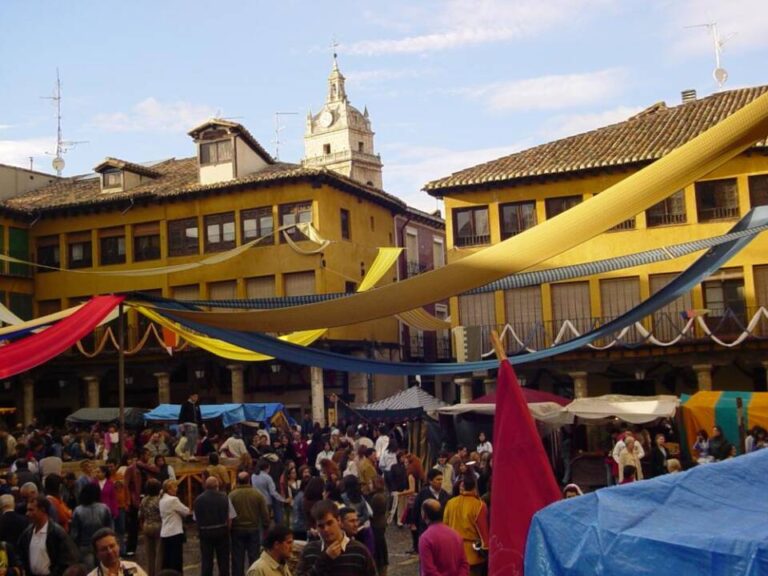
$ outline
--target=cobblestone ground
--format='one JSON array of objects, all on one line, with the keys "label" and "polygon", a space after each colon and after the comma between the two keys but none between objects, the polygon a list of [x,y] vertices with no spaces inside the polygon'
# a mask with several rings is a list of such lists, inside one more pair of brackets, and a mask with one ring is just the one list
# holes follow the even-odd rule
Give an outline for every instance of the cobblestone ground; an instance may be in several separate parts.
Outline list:
[{"label": "cobblestone ground", "polygon": [[[390,526],[387,532],[387,537],[389,548],[390,564],[388,576],[418,576],[418,556],[406,554],[412,547],[410,532],[405,528],[398,528]],[[196,528],[194,524],[185,525],[187,540],[184,549],[184,576],[210,576],[212,575],[202,575],[200,569],[200,551]],[[143,547],[140,543],[135,560],[143,567],[147,567]]]}]

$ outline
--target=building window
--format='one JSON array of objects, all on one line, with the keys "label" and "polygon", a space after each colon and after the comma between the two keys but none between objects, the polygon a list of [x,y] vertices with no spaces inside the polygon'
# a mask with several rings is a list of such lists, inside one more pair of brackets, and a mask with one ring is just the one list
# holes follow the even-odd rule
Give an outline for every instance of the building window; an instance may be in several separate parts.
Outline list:
[{"label": "building window", "polygon": [[309,295],[316,293],[315,286],[315,271],[302,272],[288,273],[283,275],[284,287],[284,293],[286,297]]},{"label": "building window", "polygon": [[235,229],[234,212],[218,214],[208,215],[204,219],[206,233],[205,242],[205,251],[208,252],[227,250],[235,247]]},{"label": "building window", "polygon": [[201,165],[210,165],[232,161],[232,143],[230,139],[213,142],[205,143],[200,144],[200,161]]},{"label": "building window", "polygon": [[133,242],[134,250],[133,259],[135,262],[159,259],[161,256],[160,241],[159,222],[138,224],[133,226]]},{"label": "building window", "polygon": [[122,172],[119,170],[110,170],[112,171],[107,171],[102,174],[104,188],[118,188],[122,186]]},{"label": "building window", "polygon": [[199,254],[199,236],[198,223],[196,218],[188,218],[168,222],[168,252],[169,256],[178,256]]},{"label": "building window", "polygon": [[566,211],[582,202],[582,196],[573,195],[575,196],[568,196],[551,198],[545,199],[545,210],[547,219],[553,218],[559,214]]},{"label": "building window", "polygon": [[695,187],[698,218],[699,222],[705,222],[735,218],[739,216],[739,208],[737,182],[735,178],[700,182],[696,182]]},{"label": "building window", "polygon": [[345,293],[355,293],[357,290],[357,283],[352,281],[345,281]]},{"label": "building window", "polygon": [[768,175],[758,175],[756,176],[750,176],[748,180],[750,197],[750,204],[752,208],[759,206],[768,205]]},{"label": "building window", "polygon": [[433,268],[436,269],[441,267],[445,265],[445,250],[443,238],[435,237],[433,240]]},{"label": "building window", "polygon": [[[59,237],[56,235],[51,236],[41,237],[37,239],[37,255],[36,262],[41,265],[56,268],[61,267]],[[46,268],[38,268],[37,272],[51,272]]]},{"label": "building window", "polygon": [[[280,220],[280,224],[286,234],[295,241],[302,240],[307,240],[306,236],[293,226],[300,223],[312,223],[312,202],[304,202],[302,203],[282,205],[279,208]],[[286,242],[285,236],[280,242]]]},{"label": "building window", "polygon": [[418,234],[416,230],[412,228],[406,228],[405,233],[405,245],[406,267],[406,276],[411,277],[420,274],[420,260]]},{"label": "building window", "polygon": [[100,265],[121,264],[126,262],[125,230],[124,227],[114,227],[114,228],[99,230]]},{"label": "building window", "polygon": [[359,143],[358,141],[358,151],[360,152],[364,152],[364,144],[361,140]]},{"label": "building window", "polygon": [[350,238],[350,214],[348,210],[342,208],[340,211],[341,231],[341,235],[342,239],[349,240]]},{"label": "building window", "polygon": [[323,152],[325,155],[329,155],[331,152],[331,145],[329,144],[324,144],[323,147]]},{"label": "building window", "polygon": [[687,219],[686,212],[684,191],[680,190],[664,200],[654,205],[646,211],[646,217],[647,227],[653,227],[670,225],[685,224]]},{"label": "building window", "polygon": [[454,237],[454,242],[456,246],[469,246],[487,244],[490,242],[490,237],[488,211],[487,206],[473,208],[459,209],[453,211]]},{"label": "building window", "polygon": [[274,275],[249,278],[247,278],[245,282],[246,286],[246,297],[250,299],[265,298],[275,297],[275,277]]},{"label": "building window", "polygon": [[736,336],[741,334],[746,323],[746,305],[743,274],[742,269],[722,269],[702,283],[704,301],[704,305],[708,312],[705,320],[709,328],[718,336]]},{"label": "building window", "polygon": [[274,223],[272,210],[271,206],[257,208],[241,211],[241,230],[243,243],[261,238],[260,244],[270,244],[274,242]]},{"label": "building window", "polygon": [[503,240],[516,235],[536,225],[536,217],[535,202],[521,202],[501,205],[501,238]]},{"label": "building window", "polygon": [[92,266],[92,244],[90,231],[84,233],[72,234],[68,236],[67,240],[68,248],[68,267],[72,269],[90,267]]}]

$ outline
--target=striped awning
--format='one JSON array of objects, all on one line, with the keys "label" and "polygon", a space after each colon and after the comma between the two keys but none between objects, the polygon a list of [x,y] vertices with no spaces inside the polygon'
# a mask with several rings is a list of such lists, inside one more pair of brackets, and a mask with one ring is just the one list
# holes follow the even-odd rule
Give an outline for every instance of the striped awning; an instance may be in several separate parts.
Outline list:
[{"label": "striped awning", "polygon": [[433,412],[442,407],[448,406],[448,404],[436,398],[418,386],[414,386],[387,398],[357,408],[357,410],[372,410],[376,411],[389,410],[409,410],[421,408],[425,412]]}]

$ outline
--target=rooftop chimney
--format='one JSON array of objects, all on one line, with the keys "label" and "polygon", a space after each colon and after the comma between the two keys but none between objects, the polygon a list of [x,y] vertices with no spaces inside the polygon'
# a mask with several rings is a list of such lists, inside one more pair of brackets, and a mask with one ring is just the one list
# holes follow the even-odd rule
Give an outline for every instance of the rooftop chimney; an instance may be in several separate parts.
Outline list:
[{"label": "rooftop chimney", "polygon": [[682,103],[685,104],[691,102],[696,101],[697,97],[696,90],[694,89],[689,89],[681,91]]}]

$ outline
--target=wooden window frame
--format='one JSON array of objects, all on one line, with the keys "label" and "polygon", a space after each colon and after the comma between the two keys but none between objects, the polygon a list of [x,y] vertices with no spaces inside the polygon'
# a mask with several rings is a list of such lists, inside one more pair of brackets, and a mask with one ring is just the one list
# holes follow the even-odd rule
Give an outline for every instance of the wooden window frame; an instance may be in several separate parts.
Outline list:
[{"label": "wooden window frame", "polygon": [[[168,221],[168,236],[167,240],[169,257],[196,255],[200,254],[199,222],[196,217]],[[187,231],[195,229],[195,236],[189,235]]]},{"label": "wooden window frame", "polygon": [[579,204],[583,201],[583,195],[569,195],[567,196],[563,196],[548,198],[545,199],[545,209],[546,219],[548,220],[562,213]]},{"label": "wooden window frame", "polygon": [[207,142],[201,142],[200,147],[199,160],[201,166],[208,166],[231,162],[233,161],[233,143],[231,138]]},{"label": "wooden window frame", "polygon": [[[490,243],[490,213],[488,205],[454,209],[452,212],[453,223],[454,245],[458,247],[464,247],[482,245]],[[472,227],[473,234],[467,235],[459,235],[460,229],[458,222],[459,217],[465,214],[470,214],[470,220]],[[487,227],[487,232],[480,235],[477,231],[478,226],[477,215],[485,212],[485,219]]]},{"label": "wooden window frame", "polygon": [[[214,252],[228,250],[234,248],[236,244],[236,233],[235,216],[234,212],[227,212],[204,216],[204,223],[205,237],[204,248],[205,252]],[[231,240],[226,239],[227,231],[227,225],[231,225]],[[218,240],[212,240],[212,229],[217,230]]]},{"label": "wooden window frame", "polygon": [[344,240],[351,240],[351,232],[350,211],[341,207],[340,212],[340,216],[341,238]]},{"label": "wooden window frame", "polygon": [[[499,212],[501,239],[504,240],[531,228],[537,224],[536,204],[533,200],[501,204],[499,207]],[[516,231],[506,228],[505,212],[509,209],[515,209],[514,215],[516,220],[520,225]],[[529,214],[525,214],[526,209],[530,210]]]},{"label": "wooden window frame", "polygon": [[[241,240],[243,244],[259,238],[263,239],[255,246],[274,244],[274,216],[272,206],[264,206],[240,211]],[[256,234],[252,235],[248,233],[249,228],[246,228],[246,221],[254,221]],[[270,222],[269,233],[266,233],[267,228],[262,225],[262,220],[268,217]]]},{"label": "wooden window frame", "polygon": [[[738,182],[736,178],[726,178],[695,183],[695,191],[697,215],[699,223],[727,220],[738,218],[740,212],[738,192]],[[728,185],[729,189],[725,190],[719,187]]]},{"label": "wooden window frame", "polygon": [[[299,223],[313,223],[313,207],[311,201],[300,202],[280,205],[279,210],[280,227],[291,226],[283,231],[295,241],[299,241],[308,239],[293,225]],[[293,217],[293,222],[287,223],[286,219],[287,215]],[[280,243],[285,243],[288,241],[281,235]],[[308,212],[309,220],[304,217]]]}]

